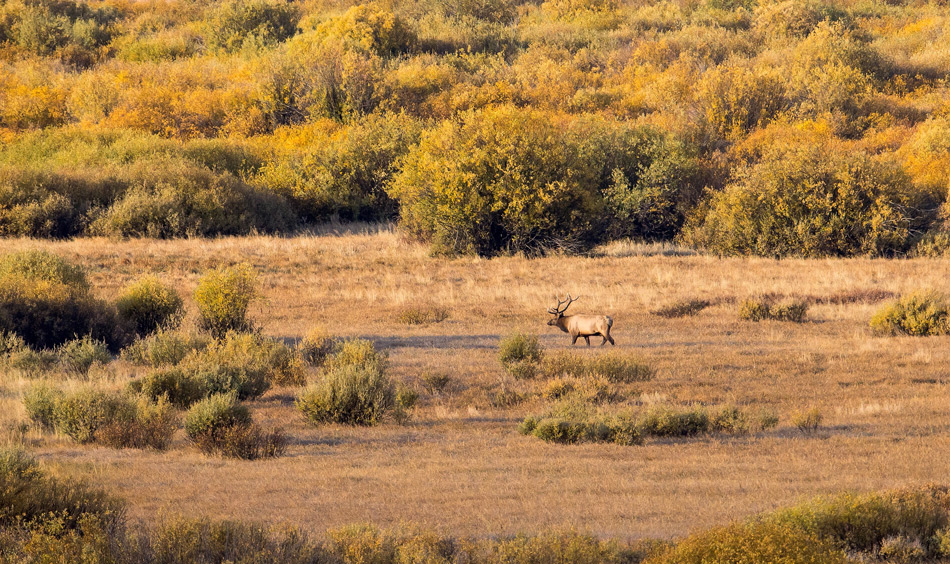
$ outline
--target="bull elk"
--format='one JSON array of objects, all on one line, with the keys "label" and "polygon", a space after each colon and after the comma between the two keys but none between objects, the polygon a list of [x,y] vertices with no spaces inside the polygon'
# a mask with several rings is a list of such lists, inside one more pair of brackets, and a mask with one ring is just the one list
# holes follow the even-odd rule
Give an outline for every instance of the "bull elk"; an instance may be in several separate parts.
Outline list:
[{"label": "bull elk", "polygon": [[569,306],[580,297],[574,299],[568,294],[567,299],[563,301],[558,298],[558,305],[554,308],[548,308],[548,312],[554,316],[547,324],[551,326],[556,326],[565,332],[571,334],[573,346],[579,337],[583,337],[590,347],[590,337],[598,335],[603,336],[602,347],[609,341],[611,345],[615,345],[614,339],[609,335],[613,322],[612,317],[601,315],[575,315],[565,316],[564,313]]}]

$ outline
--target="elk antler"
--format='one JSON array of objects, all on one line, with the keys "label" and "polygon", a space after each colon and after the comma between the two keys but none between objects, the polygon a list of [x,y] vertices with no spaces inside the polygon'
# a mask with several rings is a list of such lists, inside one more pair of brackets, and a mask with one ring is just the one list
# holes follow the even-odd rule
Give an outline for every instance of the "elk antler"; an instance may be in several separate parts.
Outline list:
[{"label": "elk antler", "polygon": [[[558,301],[558,305],[554,308],[549,308],[548,312],[552,314],[557,314],[565,312],[568,307],[581,296],[573,299],[569,293],[566,299],[562,301],[556,296],[555,296]],[[563,310],[560,306],[564,305]]]}]

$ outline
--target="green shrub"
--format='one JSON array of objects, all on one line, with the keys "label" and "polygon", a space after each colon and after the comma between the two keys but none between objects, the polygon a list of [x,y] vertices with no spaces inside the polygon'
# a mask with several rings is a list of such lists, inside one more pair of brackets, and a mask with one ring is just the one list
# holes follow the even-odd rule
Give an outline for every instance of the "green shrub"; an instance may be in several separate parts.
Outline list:
[{"label": "green shrub", "polygon": [[222,339],[215,340],[202,350],[194,352],[181,363],[181,367],[189,371],[205,383],[209,390],[220,392],[236,389],[240,399],[259,397],[272,385],[301,385],[304,380],[302,363],[293,350],[278,340],[252,334],[230,332]]},{"label": "green shrub", "polygon": [[729,255],[795,256],[810,257],[841,256],[889,256],[907,250],[912,224],[904,210],[914,206],[910,182],[899,169],[883,164],[867,155],[825,146],[804,146],[768,152],[759,163],[735,174],[735,181],[713,197],[708,212],[702,220],[687,230],[686,240],[714,252]]},{"label": "green shrub", "polygon": [[450,376],[440,373],[425,372],[421,377],[422,385],[426,392],[431,395],[435,395],[443,393],[452,380]]},{"label": "green shrub", "polygon": [[935,230],[927,233],[918,241],[914,248],[913,255],[920,257],[938,258],[950,255],[950,231],[944,230]]},{"label": "green shrub", "polygon": [[589,377],[601,377],[612,383],[620,383],[627,384],[635,382],[647,381],[653,378],[655,371],[652,367],[636,359],[612,353],[606,353],[585,361],[585,370]]},{"label": "green shrub", "polygon": [[298,396],[296,402],[297,407],[313,424],[336,423],[355,425],[377,425],[388,416],[394,416],[398,421],[402,416],[402,407],[396,400],[396,388],[377,366],[344,365],[327,370],[319,382],[303,390]]},{"label": "green shrub", "polygon": [[112,348],[118,348],[128,338],[124,326],[118,322],[114,308],[93,297],[81,269],[52,254],[38,251],[8,253],[0,258],[0,331],[15,333],[33,348],[53,348],[79,336],[86,336],[106,342]]},{"label": "green shrub", "polygon": [[529,375],[524,366],[529,365],[538,365],[543,359],[543,348],[540,343],[538,336],[515,332],[501,340],[499,344],[499,360],[504,368],[510,372],[513,370],[519,374],[515,377],[534,377],[533,373]]},{"label": "green shrub", "polygon": [[184,423],[186,433],[191,440],[196,440],[203,436],[213,436],[221,433],[223,429],[238,426],[244,426],[251,423],[251,415],[249,409],[238,401],[236,394],[214,394],[193,405],[186,414]]},{"label": "green shrub", "polygon": [[758,412],[756,422],[760,430],[768,430],[777,426],[779,422],[779,418],[774,410],[763,408]]},{"label": "green shrub", "polygon": [[118,421],[124,422],[134,418],[134,407],[128,399],[117,394],[86,388],[73,393],[63,395],[56,404],[54,410],[55,429],[78,443],[93,443],[96,439],[96,432],[103,426]]},{"label": "green shrub", "polygon": [[135,364],[153,367],[173,366],[181,362],[194,351],[201,351],[211,342],[209,338],[199,335],[184,333],[165,329],[161,329],[143,338],[139,339],[123,350],[121,354],[123,360]]},{"label": "green shrub", "polygon": [[712,418],[710,425],[710,429],[714,432],[736,435],[748,434],[750,427],[748,415],[734,406],[723,406],[719,410]]},{"label": "green shrub", "polygon": [[25,347],[7,355],[6,363],[9,367],[22,372],[31,377],[52,370],[60,360],[56,352],[47,350],[35,350],[28,347]]},{"label": "green shrub", "polygon": [[168,445],[178,425],[177,415],[169,405],[161,401],[153,404],[144,398],[133,399],[122,395],[91,389],[84,389],[74,392],[66,393],[43,386],[36,386],[26,393],[23,400],[29,417],[45,429],[57,431],[80,443],[98,443],[117,448],[151,448],[163,451]]},{"label": "green shrub", "polygon": [[325,363],[326,370],[330,372],[349,367],[354,367],[369,370],[375,370],[383,374],[388,366],[388,361],[386,355],[377,351],[372,341],[361,339],[351,339],[342,343],[335,352]]},{"label": "green shrub", "polygon": [[250,460],[279,456],[285,451],[286,439],[280,429],[266,433],[252,421],[249,410],[238,402],[236,394],[214,394],[192,406],[186,415],[185,422],[186,433],[193,443],[202,451],[211,454],[220,454],[227,457]]},{"label": "green shrub", "polygon": [[154,332],[164,327],[173,327],[180,322],[184,314],[184,306],[181,298],[174,289],[161,283],[157,277],[150,276],[139,280],[127,287],[117,301],[117,308],[119,315],[131,323],[139,335],[146,335]]},{"label": "green shrub", "polygon": [[802,323],[805,319],[808,308],[807,302],[802,300],[792,300],[776,303],[772,296],[746,298],[739,306],[739,315],[740,319],[757,322],[763,320],[771,320]]},{"label": "green shrub", "polygon": [[642,434],[635,419],[624,416],[596,418],[583,420],[558,417],[537,417],[529,416],[519,425],[519,430],[522,434],[531,435],[548,442],[571,444],[582,442],[608,442],[627,446],[638,445],[643,443]]},{"label": "green shrub", "polygon": [[24,395],[23,400],[26,411],[29,418],[46,430],[51,431],[55,429],[57,419],[56,412],[57,406],[64,395],[62,391],[43,385],[36,385],[29,389]]},{"label": "green shrub", "polygon": [[712,428],[708,412],[703,407],[694,407],[683,409],[657,404],[647,409],[638,419],[638,427],[643,434],[661,437],[686,437],[706,433]]},{"label": "green shrub", "polygon": [[807,435],[816,433],[820,426],[823,420],[823,416],[819,408],[815,407],[807,410],[797,411],[791,415],[791,423],[803,433]]},{"label": "green shrub", "polygon": [[130,383],[130,389],[133,393],[140,394],[156,402],[163,400],[179,408],[186,408],[199,401],[206,396],[206,390],[202,383],[191,375],[178,368],[169,368],[153,371],[145,376]]},{"label": "green shrub", "polygon": [[677,318],[695,315],[713,304],[709,300],[695,299],[689,299],[680,301],[663,306],[650,312],[654,315],[667,318]]},{"label": "green shrub", "polygon": [[161,398],[156,403],[152,403],[145,398],[140,398],[132,403],[134,410],[130,412],[122,411],[122,416],[97,428],[95,435],[95,442],[114,448],[129,448],[166,450],[179,424],[179,417],[173,408]]},{"label": "green shrub", "polygon": [[249,264],[245,264],[210,271],[201,278],[194,292],[194,298],[199,310],[199,326],[217,338],[223,337],[230,331],[247,331],[253,328],[247,316],[248,308],[253,301],[259,298],[256,275]]},{"label": "green shrub", "polygon": [[944,295],[934,291],[919,291],[901,297],[896,302],[886,305],[875,313],[870,322],[871,327],[876,333],[893,335],[900,334],[916,336],[943,335],[950,333],[950,300]]},{"label": "green shrub", "polygon": [[105,343],[87,336],[66,342],[57,349],[57,355],[61,364],[67,372],[85,376],[93,365],[97,363],[103,365],[108,364],[112,358]]},{"label": "green shrub", "polygon": [[296,6],[280,0],[230,0],[219,5],[214,11],[208,24],[208,38],[210,47],[232,53],[240,51],[247,46],[263,47],[284,41],[296,33],[300,15]]}]

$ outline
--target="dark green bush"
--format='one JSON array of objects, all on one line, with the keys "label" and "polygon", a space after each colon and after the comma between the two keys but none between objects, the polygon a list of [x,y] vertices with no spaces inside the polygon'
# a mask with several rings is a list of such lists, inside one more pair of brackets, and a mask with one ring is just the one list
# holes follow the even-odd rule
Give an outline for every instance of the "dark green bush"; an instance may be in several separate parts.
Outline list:
[{"label": "dark green bush", "polygon": [[184,307],[182,299],[174,289],[165,285],[156,277],[150,276],[139,280],[125,288],[124,292],[117,300],[117,308],[119,315],[131,323],[139,335],[146,335],[152,333],[161,328],[175,326],[180,322],[184,314]]},{"label": "dark green bush", "polygon": [[935,291],[919,291],[901,297],[897,301],[884,306],[873,315],[870,322],[871,327],[876,333],[894,335],[900,334],[916,336],[943,335],[950,333],[950,300],[945,296]]},{"label": "dark green bush", "polygon": [[297,407],[313,424],[336,423],[355,425],[375,425],[381,423],[388,415],[400,420],[403,415],[403,407],[397,400],[397,391],[395,386],[378,366],[352,365],[341,365],[327,370],[319,382],[303,390],[298,396],[296,402]]},{"label": "dark green bush", "polygon": [[236,52],[247,46],[263,47],[284,41],[296,33],[300,15],[297,7],[281,0],[230,0],[221,4],[214,10],[208,23],[208,38],[210,46],[215,49],[220,49],[226,52]]},{"label": "dark green bush", "polygon": [[711,423],[707,411],[701,407],[694,407],[682,409],[658,404],[647,409],[638,419],[638,427],[644,435],[650,435],[660,437],[686,437],[706,433],[711,429]]},{"label": "dark green bush", "polygon": [[297,350],[303,361],[313,366],[322,366],[330,357],[337,345],[336,340],[322,329],[318,327],[310,330],[301,341],[297,344]]},{"label": "dark green bush", "polygon": [[97,429],[118,420],[127,421],[133,417],[134,408],[128,399],[116,394],[101,391],[90,388],[86,388],[73,393],[63,395],[56,404],[54,410],[55,429],[78,443],[91,443],[95,441]]},{"label": "dark green bush", "polygon": [[256,274],[247,263],[221,269],[211,270],[201,278],[194,292],[194,298],[199,310],[199,326],[217,338],[222,338],[230,331],[247,331],[253,328],[247,314],[251,303],[259,297]]},{"label": "dark green bush", "polygon": [[166,450],[179,424],[179,417],[173,408],[161,398],[155,404],[143,397],[132,403],[134,409],[129,412],[122,412],[122,416],[99,427],[95,434],[95,442],[114,448],[129,448]]}]

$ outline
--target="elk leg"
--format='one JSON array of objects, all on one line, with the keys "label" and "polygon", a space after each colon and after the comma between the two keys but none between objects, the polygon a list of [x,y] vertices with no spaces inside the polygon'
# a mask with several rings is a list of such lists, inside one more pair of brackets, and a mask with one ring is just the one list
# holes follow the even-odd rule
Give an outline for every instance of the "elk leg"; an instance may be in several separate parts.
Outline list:
[{"label": "elk leg", "polygon": [[584,337],[587,345],[589,348],[590,344],[590,340],[589,336],[585,335]]},{"label": "elk leg", "polygon": [[572,346],[576,344],[576,341],[578,337],[578,335],[572,335]]},{"label": "elk leg", "polygon": [[607,337],[602,335],[603,339],[603,340],[600,346],[604,346],[607,342],[608,341]]}]

